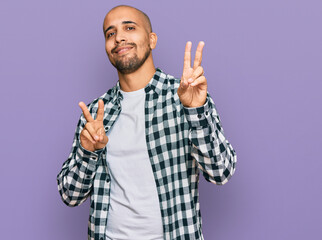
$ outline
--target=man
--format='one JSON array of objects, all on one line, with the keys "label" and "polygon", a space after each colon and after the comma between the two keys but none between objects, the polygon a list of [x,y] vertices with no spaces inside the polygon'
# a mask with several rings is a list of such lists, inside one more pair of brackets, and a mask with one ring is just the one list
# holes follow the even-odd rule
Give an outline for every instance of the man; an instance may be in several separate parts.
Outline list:
[{"label": "man", "polygon": [[151,52],[157,45],[157,35],[153,32],[148,16],[139,10],[125,5],[113,8],[105,17],[103,27],[106,51],[111,64],[117,69],[119,80],[115,86],[87,106],[82,102],[78,103],[83,112],[78,123],[71,152],[57,177],[59,191],[64,202],[70,206],[78,206],[89,197],[91,202],[88,231],[88,239],[106,240],[115,239],[145,240],[152,239],[158,240],[189,239],[203,239],[198,193],[199,170],[201,170],[206,180],[219,185],[225,184],[235,171],[236,153],[224,136],[219,117],[212,99],[207,91],[207,83],[201,63],[204,43],[199,42],[192,68],[191,65],[191,42],[186,43],[183,72],[181,79],[177,79],[155,68]]}]

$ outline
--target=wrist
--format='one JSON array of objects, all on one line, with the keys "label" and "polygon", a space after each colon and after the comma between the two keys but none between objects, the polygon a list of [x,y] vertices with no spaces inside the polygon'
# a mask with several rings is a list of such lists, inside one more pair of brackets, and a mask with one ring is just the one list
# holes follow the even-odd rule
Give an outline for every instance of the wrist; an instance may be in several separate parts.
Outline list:
[{"label": "wrist", "polygon": [[188,104],[181,104],[186,108],[197,108],[201,107],[205,105],[207,101],[207,99],[206,99],[202,102],[200,102]]}]

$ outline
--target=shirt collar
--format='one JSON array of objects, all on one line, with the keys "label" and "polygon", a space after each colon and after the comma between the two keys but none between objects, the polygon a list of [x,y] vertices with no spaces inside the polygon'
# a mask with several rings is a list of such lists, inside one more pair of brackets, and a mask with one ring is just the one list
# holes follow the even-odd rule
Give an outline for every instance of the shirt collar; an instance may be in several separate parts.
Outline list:
[{"label": "shirt collar", "polygon": [[[153,91],[154,91],[158,96],[161,91],[163,86],[163,84],[167,76],[160,68],[156,68],[156,71],[151,79],[144,89],[146,93]],[[119,80],[118,80],[112,91],[112,102],[119,101],[123,100],[123,96],[121,92],[120,91],[120,85]]]},{"label": "shirt collar", "polygon": [[164,82],[167,76],[160,68],[157,68],[155,73],[154,75],[146,86],[145,89],[146,94],[152,90],[159,95],[163,87]]}]

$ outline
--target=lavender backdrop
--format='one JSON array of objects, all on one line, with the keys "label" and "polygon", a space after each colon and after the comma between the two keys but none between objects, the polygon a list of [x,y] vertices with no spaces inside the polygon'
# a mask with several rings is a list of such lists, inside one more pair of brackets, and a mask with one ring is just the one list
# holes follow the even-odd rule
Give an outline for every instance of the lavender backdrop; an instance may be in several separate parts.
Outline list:
[{"label": "lavender backdrop", "polygon": [[146,1],[95,0],[46,1],[40,0],[18,1],[0,0],[0,31],[1,127],[1,224],[1,239],[60,240],[86,239],[89,208],[88,202],[76,208],[69,208],[63,204],[57,191],[56,176],[69,153],[75,128],[81,112],[77,104],[81,100],[88,102],[101,95],[117,81],[117,74],[105,55],[102,21],[108,9],[120,3],[133,5],[146,12],[151,18],[154,30],[159,36],[158,45],[154,53],[155,65],[177,77],[181,75],[185,42],[191,39],[194,49],[200,39],[205,41],[203,64],[209,84],[209,90],[215,101],[221,117],[226,136],[236,150],[238,157],[237,171],[229,183],[223,186],[216,186],[200,179],[200,198],[205,240],[220,239],[230,240],[307,239],[322,239],[321,223],[322,219],[321,156],[322,140],[321,119],[322,19],[322,2],[317,0],[276,0],[264,1],[254,0]]}]

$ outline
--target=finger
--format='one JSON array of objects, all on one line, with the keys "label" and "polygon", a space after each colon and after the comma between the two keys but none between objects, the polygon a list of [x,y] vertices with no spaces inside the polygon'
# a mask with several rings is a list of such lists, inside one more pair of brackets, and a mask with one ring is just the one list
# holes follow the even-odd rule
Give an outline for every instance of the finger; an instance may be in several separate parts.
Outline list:
[{"label": "finger", "polygon": [[99,140],[99,137],[93,127],[90,123],[86,123],[84,127],[89,133],[94,140],[97,141]]},{"label": "finger", "polygon": [[105,130],[102,126],[102,128],[100,128],[97,130],[98,140],[100,142],[101,142],[106,138],[103,136],[106,136]]},{"label": "finger", "polygon": [[95,144],[96,143],[90,134],[86,129],[83,129],[81,134],[92,143]]},{"label": "finger", "polygon": [[185,89],[189,87],[189,83],[188,80],[182,78],[180,82],[180,85],[181,89]]},{"label": "finger", "polygon": [[103,135],[99,137],[101,138],[99,142],[99,143],[106,144],[107,144],[109,140],[107,136],[106,135],[106,134]]},{"label": "finger", "polygon": [[79,102],[79,105],[82,110],[84,116],[87,122],[91,122],[94,121],[94,120],[91,115],[85,103],[83,102]]},{"label": "finger", "polygon": [[194,86],[201,85],[199,86],[206,84],[207,84],[207,82],[205,76],[200,76],[200,77],[196,79],[189,85]]},{"label": "finger", "polygon": [[203,41],[200,41],[197,47],[197,48],[194,61],[193,69],[197,69],[196,68],[201,65],[202,59],[202,54],[203,48],[205,44]]},{"label": "finger", "polygon": [[191,48],[192,44],[189,40],[186,44],[185,48],[184,61],[184,69],[192,68],[191,67]]},{"label": "finger", "polygon": [[96,120],[101,121],[103,121],[104,113],[104,103],[102,99],[101,98],[98,102],[98,107]]},{"label": "finger", "polygon": [[105,135],[106,136],[102,136],[102,140],[101,140],[96,143],[106,145],[107,144],[109,140],[107,136]]},{"label": "finger", "polygon": [[188,83],[191,83],[196,79],[203,75],[204,72],[203,67],[199,66],[193,71],[192,77],[191,75],[191,78],[188,79]]}]

